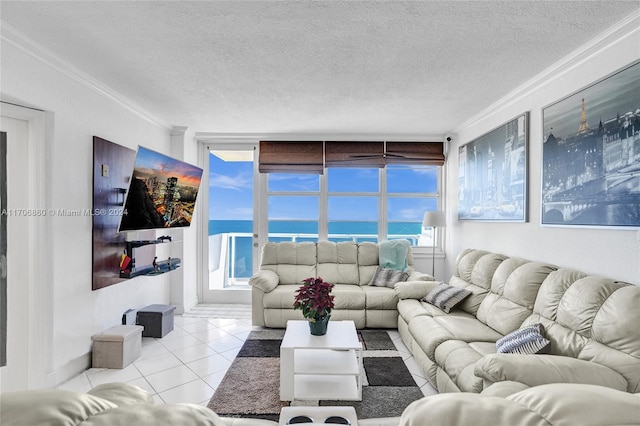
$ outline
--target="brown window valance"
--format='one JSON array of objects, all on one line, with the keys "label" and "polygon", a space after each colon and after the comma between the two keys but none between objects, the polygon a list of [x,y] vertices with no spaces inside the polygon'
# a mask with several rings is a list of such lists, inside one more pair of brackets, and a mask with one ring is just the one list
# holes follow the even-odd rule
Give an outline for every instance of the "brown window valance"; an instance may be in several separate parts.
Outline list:
[{"label": "brown window valance", "polygon": [[325,142],[325,167],[376,167],[381,168],[385,166],[384,153],[384,142],[357,142],[351,141],[347,142],[331,141]]},{"label": "brown window valance", "polygon": [[259,152],[259,173],[305,173],[322,174],[324,166],[323,153],[323,141],[260,141]]},{"label": "brown window valance", "polygon": [[260,141],[259,169],[260,173],[309,173],[322,174],[324,167],[383,167],[387,164],[405,164],[442,166],[445,161],[442,142],[412,142],[348,141]]},{"label": "brown window valance", "polygon": [[433,165],[440,166],[444,165],[445,159],[442,142],[386,142],[386,164],[408,164]]}]

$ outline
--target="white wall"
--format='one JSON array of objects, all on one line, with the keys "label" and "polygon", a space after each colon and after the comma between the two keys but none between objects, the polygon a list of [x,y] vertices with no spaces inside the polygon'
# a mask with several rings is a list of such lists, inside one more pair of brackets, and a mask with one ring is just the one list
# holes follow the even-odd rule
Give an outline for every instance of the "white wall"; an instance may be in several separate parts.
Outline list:
[{"label": "white wall", "polygon": [[[196,238],[198,226],[198,208],[194,213],[191,227],[172,231],[177,234],[176,243],[170,245],[172,257],[181,257],[181,268],[178,274],[172,274],[171,281],[171,304],[176,305],[176,314],[181,314],[198,304],[197,287],[197,243]],[[175,126],[171,133],[171,148],[170,155],[174,157],[193,164],[197,164],[197,143],[194,137],[194,133],[185,126]],[[198,203],[202,203],[202,195],[200,195]],[[203,171],[203,179],[205,174]]]},{"label": "white wall", "polygon": [[[133,149],[139,144],[168,154],[170,150],[170,128],[128,106],[107,92],[93,87],[55,58],[24,41],[19,35],[3,31],[2,48],[1,100],[32,106],[50,112],[53,119],[53,128],[50,133],[46,170],[49,192],[46,196],[48,209],[86,209],[92,207],[92,164],[93,158],[92,139],[94,135]],[[48,230],[42,237],[43,244],[50,242],[50,258],[45,275],[52,294],[52,318],[43,319],[52,322],[53,332],[46,383],[50,386],[60,383],[88,366],[92,335],[120,322],[122,313],[129,308],[140,308],[153,303],[170,303],[171,275],[179,272],[152,277],[139,277],[92,292],[92,217],[47,217]],[[24,269],[39,267],[25,263]]]},{"label": "white wall", "polygon": [[[577,269],[589,273],[640,284],[640,232],[636,230],[622,230],[541,226],[541,164],[543,135],[542,124],[542,108],[600,79],[640,58],[640,14],[636,12],[633,16],[586,45],[542,75],[523,85],[509,96],[454,130],[457,135],[450,148],[447,160],[446,197],[448,214],[447,241],[447,276],[451,276],[456,256],[465,248],[476,248],[529,259],[549,262],[559,266]],[[526,111],[530,111],[529,146],[529,194],[528,199],[529,219],[528,223],[490,223],[457,221],[458,195],[458,147],[511,120]],[[598,117],[592,117],[591,121],[597,121]]]}]

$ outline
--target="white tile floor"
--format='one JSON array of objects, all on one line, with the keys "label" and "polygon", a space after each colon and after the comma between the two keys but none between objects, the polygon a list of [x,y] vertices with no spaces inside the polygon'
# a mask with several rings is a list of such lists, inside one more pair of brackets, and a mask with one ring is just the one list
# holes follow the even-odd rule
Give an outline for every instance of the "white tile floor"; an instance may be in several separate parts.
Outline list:
[{"label": "white tile floor", "polygon": [[[174,316],[174,330],[162,338],[143,338],[141,357],[123,369],[90,368],[57,388],[85,392],[102,383],[111,382],[126,382],[140,386],[153,394],[156,403],[174,403],[185,402],[206,405],[228,369],[251,330],[261,328],[251,326],[251,320],[241,311],[227,311],[227,316],[236,318],[216,318],[203,316],[203,308],[195,308],[195,314],[188,313],[183,316]],[[425,395],[438,393],[428,382],[396,331],[388,331],[413,377]],[[205,309],[216,309],[210,306]]]}]

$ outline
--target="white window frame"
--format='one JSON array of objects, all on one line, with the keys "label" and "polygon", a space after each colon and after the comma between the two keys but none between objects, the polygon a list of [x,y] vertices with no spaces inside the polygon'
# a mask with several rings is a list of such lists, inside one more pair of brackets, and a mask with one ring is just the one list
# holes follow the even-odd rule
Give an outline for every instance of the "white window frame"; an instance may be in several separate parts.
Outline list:
[{"label": "white window frame", "polygon": [[[437,166],[437,191],[420,193],[387,193],[387,168],[379,168],[379,183],[377,192],[328,192],[328,172],[326,167],[323,174],[319,176],[319,191],[269,191],[268,186],[268,173],[261,174],[261,178],[265,183],[261,186],[265,189],[263,205],[268,206],[269,196],[317,196],[319,201],[318,234],[318,240],[328,240],[328,200],[330,196],[369,197],[378,197],[378,240],[383,241],[387,239],[388,219],[388,198],[392,197],[405,198],[436,198],[438,209],[441,209],[443,201],[442,189],[443,171],[443,166]],[[443,253],[443,232],[437,228],[434,240],[438,252]],[[412,251],[417,255],[430,254],[434,248],[430,246],[413,246]],[[269,222],[268,213],[265,208],[264,222],[265,226]]]}]

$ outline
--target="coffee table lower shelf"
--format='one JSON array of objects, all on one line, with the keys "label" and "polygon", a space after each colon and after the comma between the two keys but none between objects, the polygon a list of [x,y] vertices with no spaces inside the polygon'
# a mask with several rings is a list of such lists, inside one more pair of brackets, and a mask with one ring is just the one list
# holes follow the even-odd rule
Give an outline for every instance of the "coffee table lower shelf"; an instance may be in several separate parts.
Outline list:
[{"label": "coffee table lower shelf", "polygon": [[289,320],[284,337],[280,346],[280,399],[284,401],[305,400],[334,400],[357,401],[362,400],[363,363],[362,343],[359,341],[354,321],[331,321],[326,335],[314,336],[309,333],[308,322]]},{"label": "coffee table lower shelf", "polygon": [[295,395],[295,400],[334,400],[357,401],[361,399],[359,394],[358,385],[356,377],[352,376],[316,375],[296,375],[294,379]]}]

